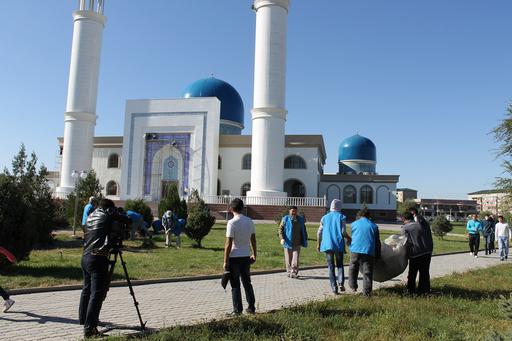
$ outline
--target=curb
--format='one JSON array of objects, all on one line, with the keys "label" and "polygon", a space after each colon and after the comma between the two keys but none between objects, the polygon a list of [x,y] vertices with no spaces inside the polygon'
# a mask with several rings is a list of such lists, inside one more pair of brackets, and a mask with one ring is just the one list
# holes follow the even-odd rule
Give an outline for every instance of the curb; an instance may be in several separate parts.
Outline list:
[{"label": "curb", "polygon": [[[205,275],[182,277],[157,279],[137,280],[131,280],[132,286],[138,286],[154,284],[172,283],[176,282],[197,281],[217,279],[221,279],[222,275],[220,274],[213,275]],[[74,285],[67,285],[48,287],[14,289],[8,291],[10,295],[21,295],[38,293],[59,292],[64,291],[79,290],[83,289],[81,284],[76,284]],[[263,270],[251,272],[251,276],[255,276],[278,273],[285,273],[284,269],[274,269],[270,270]],[[126,287],[128,283],[124,280],[120,281],[115,281],[111,282],[110,287]],[[317,265],[315,266],[307,266],[301,267],[301,270],[310,270],[327,268],[327,265]],[[458,252],[445,253],[432,255],[432,257],[460,254],[467,253],[467,251],[456,251]],[[347,262],[344,266],[348,266]]]}]

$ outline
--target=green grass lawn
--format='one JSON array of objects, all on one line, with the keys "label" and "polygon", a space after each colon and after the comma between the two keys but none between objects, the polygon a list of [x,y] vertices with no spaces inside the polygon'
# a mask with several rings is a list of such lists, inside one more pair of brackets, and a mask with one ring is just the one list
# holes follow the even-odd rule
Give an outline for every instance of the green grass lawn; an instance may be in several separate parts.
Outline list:
[{"label": "green grass lawn", "polygon": [[[223,320],[194,326],[177,327],[141,337],[142,339],[151,341],[162,340],[360,340],[364,341],[397,340],[511,340],[512,320],[506,316],[502,305],[505,301],[499,295],[509,296],[512,289],[512,265],[507,264],[486,269],[439,278],[432,281],[433,294],[428,297],[411,297],[402,295],[403,286],[374,291],[374,296],[370,299],[357,295],[344,295],[338,298],[295,307],[274,312]],[[512,298],[507,300],[512,304]]]},{"label": "green grass lawn", "polygon": [[[156,247],[152,249],[141,249],[142,241],[125,242],[125,246],[134,252],[127,251],[123,253],[128,269],[130,277],[136,279],[166,278],[196,275],[218,274],[222,272],[224,242],[225,238],[225,224],[216,224],[210,233],[203,241],[203,248],[194,248],[191,240],[182,234],[182,248],[178,250],[174,248],[164,249],[164,236],[160,235],[154,237]],[[80,264],[82,248],[82,241],[73,239],[66,235],[58,235],[53,248],[45,250],[33,250],[30,256],[30,260],[21,262],[17,265],[0,270],[0,286],[8,289],[34,287],[43,287],[67,284],[74,284],[81,283],[82,275]],[[278,239],[276,225],[257,225],[258,259],[251,269],[256,270],[280,269],[284,267],[283,251]],[[301,266],[325,265],[324,255],[315,251],[317,225],[308,225],[309,247],[301,251]],[[467,239],[449,236],[442,240],[434,239],[435,248],[433,252],[438,253],[467,250]],[[124,278],[120,264],[117,265],[114,280]],[[393,232],[381,231],[382,240]],[[349,262],[346,255],[344,261]]]}]

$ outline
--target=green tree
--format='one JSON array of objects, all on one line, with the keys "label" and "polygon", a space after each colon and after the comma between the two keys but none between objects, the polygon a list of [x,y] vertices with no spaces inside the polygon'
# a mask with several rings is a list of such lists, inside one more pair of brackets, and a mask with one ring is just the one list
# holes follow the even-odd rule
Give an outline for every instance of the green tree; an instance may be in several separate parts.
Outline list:
[{"label": "green tree", "polygon": [[174,213],[176,214],[177,218],[181,218],[186,219],[187,217],[187,204],[184,199],[180,199],[178,191],[178,187],[176,183],[174,183],[167,187],[164,199],[161,200],[158,207],[158,215],[160,219],[169,208],[172,208]]},{"label": "green tree", "polygon": [[50,187],[46,178],[48,173],[44,165],[37,168],[37,157],[34,152],[28,158],[24,144],[22,144],[18,153],[12,161],[12,171],[5,169],[0,176],[1,180],[0,211],[0,244],[12,252],[21,260],[28,258],[31,250],[36,244],[43,245],[50,243],[52,239],[51,234],[56,207],[52,200]]},{"label": "green tree", "polygon": [[130,199],[125,202],[124,209],[126,211],[130,210],[138,213],[143,215],[143,217],[144,221],[150,225],[153,221],[154,218],[152,212],[151,208],[149,207],[143,199]]},{"label": "green tree", "polygon": [[102,193],[103,188],[100,184],[99,179],[98,179],[94,170],[90,170],[85,178],[77,181],[74,191],[67,196],[65,204],[66,212],[69,224],[74,226],[75,204],[76,204],[75,199],[77,198],[76,226],[81,226],[81,222],[84,208],[91,196],[97,197],[98,203],[103,197]]},{"label": "green tree", "polygon": [[403,216],[404,213],[410,211],[410,209],[415,208],[417,209],[419,205],[413,200],[406,200],[403,202],[398,202],[397,213],[399,216]]},{"label": "green tree", "polygon": [[496,158],[501,158],[503,171],[504,176],[496,177],[495,187],[501,191],[507,194],[504,201],[504,207],[502,204],[502,211],[505,211],[509,212],[512,207],[512,199],[511,201],[512,193],[512,105],[509,105],[504,119],[491,132],[495,141],[499,146],[496,152]]},{"label": "green tree", "polygon": [[198,247],[202,247],[201,242],[204,237],[210,232],[212,227],[215,223],[215,217],[212,216],[205,202],[201,199],[197,190],[193,190],[190,195],[188,199],[188,215],[187,222],[185,230],[186,235],[190,238],[196,242]]},{"label": "green tree", "polygon": [[453,226],[450,221],[447,220],[445,216],[437,216],[432,220],[431,225],[433,233],[433,234],[441,239],[448,233],[453,230]]}]

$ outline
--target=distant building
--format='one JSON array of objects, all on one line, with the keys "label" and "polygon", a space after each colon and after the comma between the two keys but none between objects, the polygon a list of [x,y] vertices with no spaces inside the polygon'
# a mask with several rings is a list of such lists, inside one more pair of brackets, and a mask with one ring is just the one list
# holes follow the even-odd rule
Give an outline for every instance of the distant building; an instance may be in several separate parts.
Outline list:
[{"label": "distant building", "polygon": [[491,212],[495,214],[503,213],[499,211],[504,202],[507,195],[499,190],[495,189],[493,190],[483,190],[475,192],[468,193],[468,199],[476,200],[478,204],[478,211],[484,211]]},{"label": "distant building", "polygon": [[396,190],[397,196],[397,201],[399,202],[403,202],[407,200],[413,200],[417,199],[417,190],[412,189],[408,188],[399,188]]},{"label": "distant building", "polygon": [[455,220],[465,220],[469,215],[478,213],[478,205],[476,200],[441,199],[414,199],[419,205],[419,209],[425,218],[432,218],[439,215],[452,217]]}]

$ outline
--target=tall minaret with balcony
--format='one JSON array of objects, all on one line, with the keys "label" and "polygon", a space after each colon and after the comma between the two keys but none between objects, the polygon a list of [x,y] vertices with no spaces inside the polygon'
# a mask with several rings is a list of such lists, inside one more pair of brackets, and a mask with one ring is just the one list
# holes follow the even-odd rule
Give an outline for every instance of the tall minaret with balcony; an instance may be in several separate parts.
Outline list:
[{"label": "tall minaret with balcony", "polygon": [[60,185],[57,189],[57,195],[64,198],[73,191],[76,179],[72,176],[73,172],[81,172],[90,170],[92,166],[92,159],[94,130],[96,123],[96,109],[102,37],[106,19],[104,15],[104,0],[78,0],[79,9],[73,12],[74,23],[66,111],[64,115],[64,142],[62,154],[62,162],[60,178]]},{"label": "tall minaret with balcony", "polygon": [[285,123],[287,112],[285,108],[285,101],[287,21],[289,0],[254,0],[253,7],[256,15],[255,57],[254,78],[254,94],[252,114],[252,153],[251,190],[246,194],[253,197],[266,197],[287,196],[283,189],[285,138]]}]

